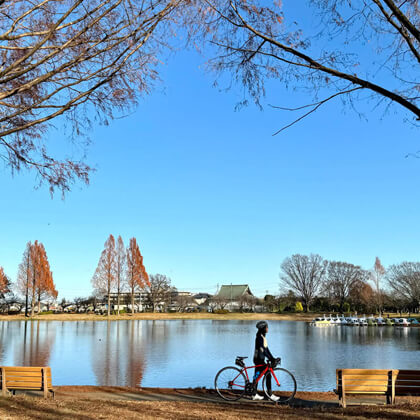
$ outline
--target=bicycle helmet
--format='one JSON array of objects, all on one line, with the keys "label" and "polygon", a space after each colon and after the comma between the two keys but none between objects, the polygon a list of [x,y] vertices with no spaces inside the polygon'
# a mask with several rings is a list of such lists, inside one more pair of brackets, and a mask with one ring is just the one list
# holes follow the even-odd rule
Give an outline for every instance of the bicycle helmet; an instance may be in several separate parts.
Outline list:
[{"label": "bicycle helmet", "polygon": [[262,320],[263,321],[258,321],[256,325],[256,327],[258,330],[262,330],[266,328],[268,325],[268,323],[267,322]]}]

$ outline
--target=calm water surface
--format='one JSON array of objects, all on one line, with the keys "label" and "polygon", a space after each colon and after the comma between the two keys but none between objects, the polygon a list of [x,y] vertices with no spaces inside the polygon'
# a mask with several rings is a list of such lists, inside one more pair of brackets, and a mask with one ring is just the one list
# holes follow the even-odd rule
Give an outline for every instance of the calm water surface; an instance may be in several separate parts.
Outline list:
[{"label": "calm water surface", "polygon": [[[67,322],[53,321],[13,322],[0,322],[0,365],[52,366],[54,385],[98,385],[159,387],[212,387],[215,374],[222,366],[234,364],[235,355],[252,356],[256,329],[254,321],[178,320],[163,321],[89,321]],[[335,368],[405,368],[420,369],[420,328],[370,327],[338,327],[316,328],[302,322],[271,321],[267,338],[272,354],[282,357],[282,365],[294,373],[300,390],[332,390],[335,386]]]}]

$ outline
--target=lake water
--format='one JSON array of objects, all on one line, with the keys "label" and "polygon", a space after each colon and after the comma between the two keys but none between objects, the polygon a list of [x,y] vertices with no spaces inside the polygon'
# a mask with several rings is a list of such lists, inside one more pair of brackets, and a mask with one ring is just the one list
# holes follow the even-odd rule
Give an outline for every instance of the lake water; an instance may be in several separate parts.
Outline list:
[{"label": "lake water", "polygon": [[[213,380],[218,370],[227,365],[233,365],[236,355],[252,357],[256,330],[254,321],[181,320],[159,321],[80,321],[76,322],[42,321],[23,322],[18,321],[0,322],[0,365],[51,366],[54,385],[96,385],[162,387],[213,387]],[[420,369],[420,328],[368,327],[312,327],[303,322],[271,321],[267,338],[272,354],[282,357],[282,365],[294,373],[299,390],[332,390],[335,386],[335,368],[381,368]]]}]

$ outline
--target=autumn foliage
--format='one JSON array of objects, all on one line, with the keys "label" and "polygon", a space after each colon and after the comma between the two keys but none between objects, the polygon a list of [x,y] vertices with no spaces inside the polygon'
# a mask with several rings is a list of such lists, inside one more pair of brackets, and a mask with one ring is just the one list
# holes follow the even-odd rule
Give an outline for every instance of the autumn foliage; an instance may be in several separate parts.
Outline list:
[{"label": "autumn foliage", "polygon": [[26,298],[26,316],[28,312],[27,310],[29,299],[31,303],[31,316],[34,316],[35,306],[38,305],[39,312],[41,300],[48,298],[57,298],[58,294],[53,279],[53,275],[51,271],[46,251],[44,245],[36,240],[34,243],[28,242],[24,252],[22,261],[19,266],[17,282],[17,286],[19,290]]},{"label": "autumn foliage", "polygon": [[150,285],[149,277],[144,266],[143,262],[143,258],[140,252],[139,247],[137,243],[136,238],[132,237],[130,241],[129,247],[127,249],[127,282],[131,295],[131,310],[134,314],[134,295],[138,290]]},{"label": "autumn foliage", "polygon": [[0,295],[3,295],[9,292],[9,284],[10,284],[9,280],[4,271],[3,267],[0,266]]},{"label": "autumn foliage", "polygon": [[114,236],[111,234],[106,241],[97,266],[96,270],[92,279],[92,283],[97,295],[107,296],[107,314],[110,315],[111,305],[111,293],[117,292],[117,303],[119,307],[120,294],[124,289],[128,288],[131,294],[132,312],[134,311],[134,294],[149,284],[149,278],[143,263],[143,258],[141,254],[135,238],[131,238],[128,250],[124,250],[122,237],[120,235],[116,245]]}]

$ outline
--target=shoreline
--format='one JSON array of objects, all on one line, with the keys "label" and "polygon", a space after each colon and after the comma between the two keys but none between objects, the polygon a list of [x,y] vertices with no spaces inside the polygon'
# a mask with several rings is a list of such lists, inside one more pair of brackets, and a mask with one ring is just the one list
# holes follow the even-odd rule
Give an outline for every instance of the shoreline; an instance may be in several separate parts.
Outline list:
[{"label": "shoreline", "polygon": [[278,321],[304,321],[308,322],[320,314],[313,313],[305,314],[287,314],[265,313],[229,313],[225,314],[203,313],[136,313],[132,315],[130,314],[110,315],[108,318],[106,315],[86,314],[55,314],[37,315],[33,317],[26,317],[22,314],[16,315],[0,315],[0,321],[36,321],[40,320],[47,321],[105,321],[128,320],[257,320]]},{"label": "shoreline", "polygon": [[112,387],[108,386],[57,386],[55,399],[42,397],[42,392],[37,394],[20,394],[0,399],[0,418],[10,420],[42,419],[47,420],[66,419],[95,420],[99,418],[112,420],[131,419],[166,419],[178,420],[191,419],[198,420],[205,419],[228,420],[258,419],[269,420],[274,418],[287,420],[316,419],[321,420],[326,418],[334,420],[366,419],[394,419],[398,418],[419,419],[420,397],[398,398],[395,405],[384,405],[384,397],[371,399],[369,405],[362,401],[352,400],[346,409],[339,407],[337,396],[332,392],[298,392],[292,405],[278,405],[268,401],[258,402],[244,398],[236,402],[226,402],[217,395],[214,390],[201,388],[193,389]]},{"label": "shoreline", "polygon": [[[276,313],[228,313],[224,314],[208,313],[153,313],[148,312],[144,313],[110,315],[110,316],[94,314],[69,314],[68,313],[36,315],[33,317],[25,317],[24,314],[12,315],[0,315],[0,321],[94,321],[106,321],[129,320],[225,320],[248,321],[258,320],[277,321],[292,321],[309,322],[318,317],[322,317],[323,313],[284,313],[280,314]],[[394,318],[407,317],[408,314],[400,315],[394,314],[390,314],[390,318]],[[420,327],[420,324],[409,326],[412,327]]]}]

